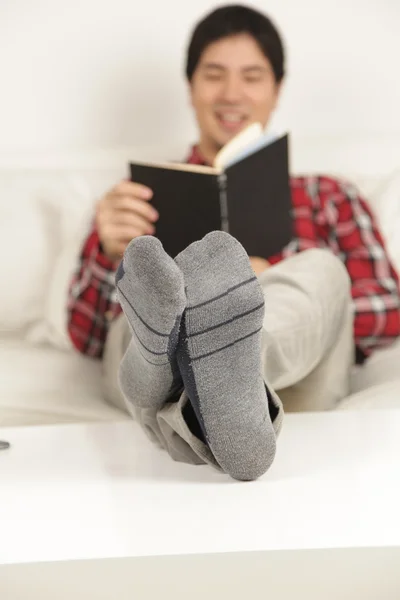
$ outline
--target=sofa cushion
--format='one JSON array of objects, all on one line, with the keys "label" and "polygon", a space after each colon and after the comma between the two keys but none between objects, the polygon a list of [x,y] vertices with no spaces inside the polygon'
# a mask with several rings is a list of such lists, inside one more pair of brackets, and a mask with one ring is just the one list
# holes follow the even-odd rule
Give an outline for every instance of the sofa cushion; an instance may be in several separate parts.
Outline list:
[{"label": "sofa cushion", "polygon": [[[388,382],[399,381],[400,349],[400,338],[391,347],[376,350],[364,365],[354,367],[351,377],[351,389],[353,393],[360,392],[369,388],[374,385],[383,384]],[[400,389],[399,391],[399,401],[400,399]]]},{"label": "sofa cushion", "polygon": [[49,256],[53,251],[59,237],[56,224],[53,220],[54,215],[46,197],[42,193],[40,177],[35,173],[25,173],[1,172],[0,177],[0,253],[3,258],[0,262],[0,279],[3,283],[0,304],[0,330],[15,331],[24,329],[35,322],[44,318],[43,307],[44,291],[48,284],[51,268]]},{"label": "sofa cushion", "polygon": [[[65,280],[69,278],[76,263],[76,258],[97,198],[115,178],[117,172],[108,175],[106,170],[28,169],[0,169],[0,253],[8,258],[0,262],[0,279],[5,283],[0,299],[0,331],[20,332],[33,341],[51,341],[58,335],[52,324],[54,310],[59,313],[59,306],[66,304]],[[68,266],[64,267],[67,254],[69,258]]]},{"label": "sofa cushion", "polygon": [[378,384],[357,393],[352,394],[342,401],[338,407],[339,410],[385,410],[400,409],[400,386],[398,380]]},{"label": "sofa cushion", "polygon": [[49,347],[32,345],[9,335],[0,345],[0,427],[24,426],[91,421],[125,420],[129,418],[126,411],[121,411],[107,403],[103,396],[101,366],[99,361],[71,352],[62,351]]}]

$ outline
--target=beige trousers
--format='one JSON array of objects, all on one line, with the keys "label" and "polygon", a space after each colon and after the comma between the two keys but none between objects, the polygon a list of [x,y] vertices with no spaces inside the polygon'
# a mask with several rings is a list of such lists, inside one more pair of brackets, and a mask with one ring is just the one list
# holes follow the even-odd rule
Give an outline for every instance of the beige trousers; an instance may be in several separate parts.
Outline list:
[{"label": "beige trousers", "polygon": [[[311,249],[291,257],[268,269],[259,278],[265,297],[265,313],[262,342],[262,365],[264,378],[269,387],[282,402],[286,412],[301,411],[316,411],[332,409],[349,391],[350,371],[354,361],[353,320],[353,308],[350,292],[350,280],[343,263],[328,250]],[[182,411],[188,399],[184,391],[178,403],[168,404],[156,413],[149,410],[136,411],[135,416],[150,436],[169,452],[174,459],[186,462],[216,464],[208,448],[189,431],[183,418]],[[119,365],[129,343],[130,331],[125,317],[121,315],[112,325],[109,332],[103,362],[105,391],[108,400],[120,408],[127,410],[118,382]],[[282,423],[279,418],[275,425],[278,432]]]}]

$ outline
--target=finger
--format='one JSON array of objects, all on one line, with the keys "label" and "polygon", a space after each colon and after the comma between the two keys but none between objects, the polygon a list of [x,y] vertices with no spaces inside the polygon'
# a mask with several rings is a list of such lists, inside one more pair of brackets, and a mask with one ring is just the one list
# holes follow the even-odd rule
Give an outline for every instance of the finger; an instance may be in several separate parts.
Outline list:
[{"label": "finger", "polygon": [[153,194],[152,190],[146,186],[135,182],[127,181],[123,181],[116,185],[111,192],[112,196],[113,195],[131,196],[139,198],[144,201],[148,201],[152,198]]},{"label": "finger", "polygon": [[155,234],[155,228],[153,224],[148,220],[143,218],[137,214],[127,211],[117,210],[119,211],[115,211],[111,217],[111,221],[114,225],[124,227],[131,227],[140,231],[144,234]]},{"label": "finger", "polygon": [[112,204],[112,208],[117,210],[130,212],[135,213],[139,215],[145,219],[151,222],[155,222],[159,217],[158,212],[149,204],[139,199],[129,196],[114,196]]},{"label": "finger", "polygon": [[135,227],[123,225],[119,225],[109,224],[103,231],[103,237],[116,243],[121,242],[128,242],[137,237],[139,237],[145,234],[142,229]]}]

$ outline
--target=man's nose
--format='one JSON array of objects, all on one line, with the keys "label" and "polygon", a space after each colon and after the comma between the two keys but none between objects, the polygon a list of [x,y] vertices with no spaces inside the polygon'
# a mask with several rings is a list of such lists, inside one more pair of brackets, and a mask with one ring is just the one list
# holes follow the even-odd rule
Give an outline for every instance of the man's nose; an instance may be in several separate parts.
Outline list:
[{"label": "man's nose", "polygon": [[222,90],[222,100],[230,104],[239,103],[242,96],[241,83],[237,77],[227,77],[224,83],[224,86]]}]

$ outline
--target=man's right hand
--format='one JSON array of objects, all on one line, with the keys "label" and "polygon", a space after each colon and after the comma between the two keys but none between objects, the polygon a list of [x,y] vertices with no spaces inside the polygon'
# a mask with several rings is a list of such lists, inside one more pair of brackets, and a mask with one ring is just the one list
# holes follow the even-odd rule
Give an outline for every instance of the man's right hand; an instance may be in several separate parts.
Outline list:
[{"label": "man's right hand", "polygon": [[116,186],[99,201],[96,211],[96,224],[103,251],[110,260],[119,262],[130,240],[143,235],[156,233],[154,225],[159,216],[157,211],[148,203],[154,193],[148,188],[139,184],[127,181],[123,181]]}]

